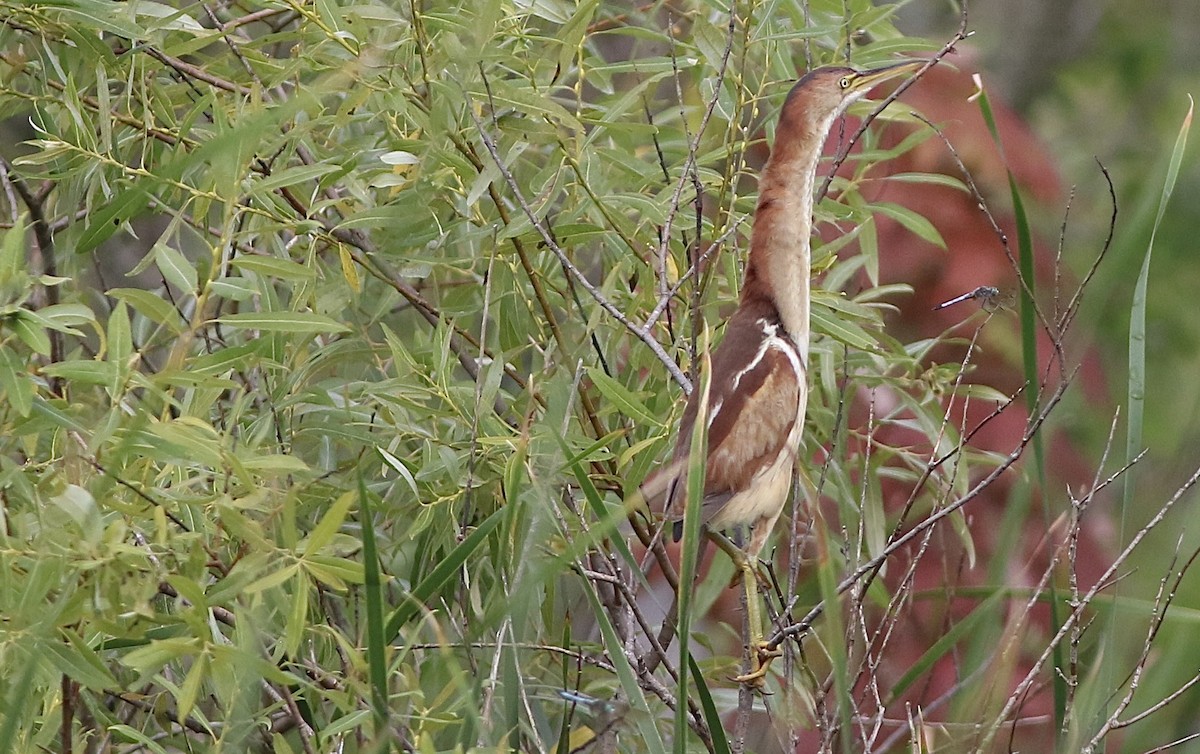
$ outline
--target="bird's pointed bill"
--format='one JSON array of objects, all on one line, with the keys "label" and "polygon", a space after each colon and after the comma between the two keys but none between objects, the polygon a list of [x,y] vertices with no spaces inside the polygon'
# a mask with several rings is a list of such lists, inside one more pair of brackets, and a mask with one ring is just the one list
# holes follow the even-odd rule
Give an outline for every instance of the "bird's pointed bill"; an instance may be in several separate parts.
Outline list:
[{"label": "bird's pointed bill", "polygon": [[927,61],[923,60],[913,60],[868,70],[859,71],[855,77],[853,85],[855,89],[869,89],[880,83],[914,71],[925,65]]}]

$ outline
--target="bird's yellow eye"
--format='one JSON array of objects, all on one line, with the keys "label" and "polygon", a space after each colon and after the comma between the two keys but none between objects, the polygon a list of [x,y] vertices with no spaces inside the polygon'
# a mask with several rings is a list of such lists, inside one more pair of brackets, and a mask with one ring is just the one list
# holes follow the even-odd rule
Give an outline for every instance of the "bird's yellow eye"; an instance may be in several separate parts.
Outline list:
[{"label": "bird's yellow eye", "polygon": [[842,77],[839,82],[839,87],[844,90],[849,88],[851,84],[851,81],[850,77]]}]

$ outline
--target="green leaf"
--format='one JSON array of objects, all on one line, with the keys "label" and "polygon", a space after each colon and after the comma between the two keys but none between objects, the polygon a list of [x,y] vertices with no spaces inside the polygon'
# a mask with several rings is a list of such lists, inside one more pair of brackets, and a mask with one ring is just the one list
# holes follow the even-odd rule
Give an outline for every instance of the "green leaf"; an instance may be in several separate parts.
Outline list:
[{"label": "green leaf", "polygon": [[362,473],[358,477],[359,522],[362,533],[365,586],[367,650],[368,664],[371,687],[372,708],[375,714],[376,737],[387,736],[389,714],[385,630],[382,609],[382,581],[374,533],[375,525],[371,511],[371,502]]},{"label": "green leaf", "polygon": [[230,327],[242,329],[253,329],[268,332],[307,334],[338,333],[348,332],[350,328],[326,316],[308,312],[257,312],[226,315],[217,319],[217,322]]},{"label": "green leaf", "polygon": [[967,616],[951,625],[894,684],[888,692],[887,705],[892,703],[903,696],[905,692],[914,683],[933,670],[933,667],[957,645],[959,641],[968,636],[984,621],[993,620],[997,617],[997,606],[1006,597],[1011,596],[1005,589],[996,589]]},{"label": "green leaf", "polygon": [[77,325],[95,323],[96,319],[93,310],[82,304],[73,303],[69,304],[58,304],[45,307],[33,313],[43,326],[73,335],[81,335],[80,331],[73,329]]},{"label": "green leaf", "polygon": [[903,172],[888,175],[885,180],[891,182],[899,182],[926,185],[938,185],[955,189],[969,194],[969,188],[959,179],[940,173],[919,173]]},{"label": "green leaf", "polygon": [[77,254],[85,254],[92,251],[107,240],[128,220],[143,210],[149,202],[149,196],[142,190],[134,186],[124,186],[100,209],[90,214],[88,218],[88,224],[74,247]]},{"label": "green leaf", "polygon": [[[159,22],[146,25],[148,29],[162,29],[187,32],[196,36],[205,36],[215,34],[207,29],[194,19],[181,10],[147,0],[132,0],[128,4],[131,10],[138,16],[155,19]],[[180,711],[181,718],[187,713]]]},{"label": "green leaf", "polygon": [[699,666],[693,656],[688,654],[688,669],[699,696],[704,717],[712,737],[713,750],[714,754],[730,754],[731,750],[725,733],[723,721]]},{"label": "green leaf", "polygon": [[385,449],[377,446],[376,450],[383,459],[385,463],[397,473],[402,478],[403,478],[412,494],[412,499],[417,500],[420,496],[416,483],[416,481],[411,472],[403,462]]},{"label": "green leaf", "polygon": [[181,417],[180,419],[150,423],[147,428],[150,433],[171,447],[158,446],[154,449],[163,453],[160,457],[186,459],[213,468],[221,468],[225,466],[226,457],[223,451],[221,438],[211,426],[191,417]]},{"label": "green leaf", "polygon": [[247,593],[252,594],[268,590],[281,585],[294,577],[299,573],[300,567],[299,563],[291,563],[260,578],[243,587],[243,591]]},{"label": "green leaf", "polygon": [[67,643],[49,639],[40,643],[42,652],[59,672],[88,688],[97,691],[117,687],[117,680],[94,652],[78,637],[74,637],[71,630],[63,630]]},{"label": "green leaf", "polygon": [[149,645],[134,650],[126,654],[121,660],[122,664],[144,675],[154,672],[167,663],[195,654],[201,645],[201,640],[191,637],[178,637],[152,641]]},{"label": "green leaf", "polygon": [[426,601],[440,590],[458,571],[475,550],[483,544],[492,531],[503,519],[505,511],[502,507],[486,519],[462,542],[438,562],[437,566],[414,588],[401,606],[392,612],[388,619],[384,633],[389,643],[397,636],[401,628],[418,613]]},{"label": "green leaf", "polygon": [[[695,583],[698,559],[703,533],[702,524],[708,443],[709,409],[711,367],[709,330],[705,328],[701,335],[700,350],[701,360],[699,384],[694,387],[699,393],[698,410],[691,433],[686,472],[685,501],[683,513],[683,532],[678,580],[678,636],[679,668],[685,667],[691,659],[690,649],[693,589],[687,586]],[[676,740],[685,740],[687,733],[687,704],[678,704],[675,711],[674,730]],[[688,672],[679,672],[677,684],[677,699],[688,699]],[[747,621],[754,621],[759,614],[757,605],[747,603]],[[750,636],[756,635],[763,629],[750,623]],[[757,648],[750,646],[748,652],[754,653]],[[743,578],[755,578],[744,573]]]},{"label": "green leaf", "polygon": [[284,650],[288,656],[294,656],[298,650],[308,626],[309,586],[305,579],[297,580],[292,598],[291,608],[285,625],[283,638]]},{"label": "green leaf", "polygon": [[235,268],[285,280],[296,281],[305,281],[315,279],[316,275],[315,270],[290,260],[266,256],[243,255],[235,258],[231,263]]},{"label": "green leaf", "polygon": [[635,420],[638,424],[651,427],[661,426],[661,421],[645,408],[642,402],[638,399],[619,382],[608,375],[598,367],[589,367],[587,371],[589,377],[598,390],[624,414]]},{"label": "green leaf", "polygon": [[497,109],[512,108],[527,116],[549,119],[550,122],[559,124],[578,134],[584,133],[585,129],[578,119],[564,108],[544,94],[520,83],[519,79],[504,79],[496,78],[490,80],[490,97],[487,91],[472,92],[471,99],[477,103],[494,105]]},{"label": "green leaf", "polygon": [[[1129,344],[1128,411],[1128,427],[1126,447],[1126,461],[1131,462],[1142,450],[1142,440],[1146,377],[1145,354],[1146,326],[1146,308],[1148,296],[1148,278],[1155,239],[1176,184],[1194,113],[1194,102],[1189,95],[1189,106],[1177,134],[1163,182],[1157,211],[1140,271],[1135,286],[1131,310]],[[1134,503],[1134,482],[1132,474],[1126,474],[1123,479],[1122,522],[1122,535],[1126,516]]]},{"label": "green leaf", "polygon": [[0,385],[3,389],[8,403],[23,417],[29,416],[35,392],[32,381],[26,370],[25,361],[19,358],[5,345],[0,345]]},{"label": "green leaf", "polygon": [[882,202],[870,205],[870,209],[894,220],[922,239],[944,250],[946,246],[940,234],[930,221],[916,212],[908,208],[897,204]]},{"label": "green leaf", "polygon": [[108,291],[107,295],[128,304],[139,314],[154,323],[165,326],[175,334],[183,333],[183,325],[180,315],[172,305],[162,297],[144,289],[134,288],[115,288]]},{"label": "green leaf", "polygon": [[132,340],[130,324],[127,308],[124,302],[118,301],[109,318],[107,333],[107,361],[114,366],[114,378],[112,383],[108,386],[111,393],[116,396],[122,393],[125,374],[130,366],[130,359],[132,352]]},{"label": "green leaf", "polygon": [[[10,679],[19,678],[15,683],[11,681],[4,707],[5,713],[0,724],[0,751],[18,751],[17,742],[25,707],[37,703],[37,696],[29,693],[34,675],[38,670],[41,663],[39,659],[45,655],[40,651],[35,651],[13,663],[14,669],[19,675],[10,675]],[[15,660],[17,652],[16,647],[9,647],[10,656]]]},{"label": "green leaf", "polygon": [[857,349],[875,353],[878,349],[875,338],[869,335],[866,331],[844,318],[833,316],[827,308],[819,306],[813,306],[811,313],[812,324],[815,332],[823,333],[842,343]]},{"label": "green leaf", "polygon": [[191,712],[199,695],[204,680],[208,672],[209,660],[207,653],[203,652],[196,656],[176,697],[177,713],[180,718],[187,717]]},{"label": "green leaf", "polygon": [[352,490],[344,493],[333,503],[316,527],[312,530],[303,549],[303,554],[315,554],[320,552],[332,539],[339,530],[357,496],[357,492]]},{"label": "green leaf", "polygon": [[53,364],[49,364],[41,369],[42,373],[48,376],[61,378],[69,382],[77,382],[85,384],[110,386],[116,381],[119,371],[115,364],[108,362],[82,359],[84,360],[69,360]]},{"label": "green leaf", "polygon": [[274,173],[270,176],[254,182],[250,193],[258,195],[272,192],[278,189],[312,181],[330,173],[341,169],[341,166],[325,163],[296,166]]},{"label": "green leaf", "polygon": [[157,266],[164,278],[182,292],[186,294],[196,295],[197,287],[197,273],[195,268],[185,256],[161,238],[155,245],[152,251]]},{"label": "green leaf", "polygon": [[25,309],[19,309],[11,315],[6,320],[9,325],[26,346],[38,354],[49,355],[51,347],[50,338],[38,321],[38,318]]},{"label": "green leaf", "polygon": [[607,610],[600,604],[595,589],[582,589],[584,595],[587,599],[601,634],[604,646],[612,660],[615,671],[622,690],[633,709],[640,713],[632,715],[632,720],[637,729],[639,743],[648,754],[666,754],[667,749],[650,710],[645,696],[640,687],[636,676],[624,650],[624,644],[615,631]]}]

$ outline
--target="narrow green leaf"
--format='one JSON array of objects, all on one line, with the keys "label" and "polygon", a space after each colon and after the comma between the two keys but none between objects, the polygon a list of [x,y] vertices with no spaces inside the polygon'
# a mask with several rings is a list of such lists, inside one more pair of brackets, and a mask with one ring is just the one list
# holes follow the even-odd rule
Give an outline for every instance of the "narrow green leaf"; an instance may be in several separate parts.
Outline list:
[{"label": "narrow green leaf", "polygon": [[208,674],[209,658],[207,653],[202,652],[195,657],[176,698],[177,712],[179,718],[186,718],[191,712],[200,693],[203,682]]},{"label": "narrow green leaf", "polygon": [[[706,472],[709,395],[711,380],[711,363],[709,357],[709,332],[707,327],[702,333],[699,351],[701,358],[699,384],[695,387],[699,392],[699,407],[691,433],[686,474],[685,503],[683,514],[683,531],[678,587],[678,634],[679,668],[687,667],[690,657],[691,601],[703,531],[702,525]],[[674,736],[676,741],[685,741],[688,730],[688,706],[682,702],[688,698],[688,672],[679,672],[676,698],[681,701],[676,707]],[[751,615],[757,615],[757,609],[748,605],[747,612]],[[751,635],[762,629],[751,626]],[[757,650],[753,647],[749,647],[750,653]]]},{"label": "narrow green leaf", "polygon": [[363,475],[359,473],[358,480],[359,521],[362,534],[365,583],[367,654],[376,737],[381,740],[388,735],[388,696],[385,630],[382,609],[382,582],[376,545],[373,519],[369,495]]},{"label": "narrow green leaf", "polygon": [[134,288],[115,288],[106,292],[108,296],[123,301],[133,308],[136,312],[152,322],[165,326],[175,334],[180,334],[183,330],[183,324],[180,315],[170,303],[162,297],[144,289]]},{"label": "narrow green leaf", "polygon": [[41,643],[41,650],[56,670],[88,688],[97,691],[114,687],[118,684],[115,678],[99,659],[97,655],[81,641],[71,643],[68,636],[68,643],[49,639]]},{"label": "narrow green leaf", "polygon": [[274,173],[270,176],[257,181],[253,185],[251,193],[259,195],[275,191],[277,189],[308,182],[340,169],[339,166],[326,163],[296,166]]},{"label": "narrow green leaf", "polygon": [[295,588],[292,598],[291,607],[285,626],[283,634],[284,651],[289,656],[294,656],[298,650],[303,639],[308,625],[309,584],[306,579],[297,579],[294,584]]},{"label": "narrow green leaf", "polygon": [[832,316],[828,310],[824,307],[817,305],[812,308],[811,317],[814,331],[825,334],[846,345],[859,350],[874,352],[878,350],[875,339],[864,330],[843,318]]},{"label": "narrow green leaf", "polygon": [[903,696],[906,690],[932,670],[935,664],[953,650],[960,640],[970,635],[981,622],[995,619],[997,603],[1011,596],[1006,590],[997,589],[967,616],[951,625],[948,631],[939,637],[905,673],[892,686],[888,693],[888,705]]},{"label": "narrow green leaf", "polygon": [[[1157,211],[1140,271],[1135,286],[1130,319],[1128,396],[1128,428],[1126,448],[1126,461],[1131,462],[1142,450],[1142,439],[1146,375],[1145,360],[1146,314],[1149,269],[1156,236],[1175,186],[1185,150],[1194,112],[1194,102],[1189,95],[1189,107],[1177,134],[1164,179]],[[1133,474],[1125,474],[1123,481],[1122,535],[1124,531],[1125,515],[1133,503],[1134,491]]]},{"label": "narrow green leaf", "polygon": [[956,189],[963,192],[969,192],[968,188],[963,181],[955,177],[938,173],[915,173],[905,172],[888,175],[885,180],[890,181],[928,185],[938,185]]},{"label": "narrow green leaf", "polygon": [[940,234],[930,221],[918,213],[906,207],[897,204],[882,202],[870,205],[872,210],[892,219],[920,238],[945,250],[946,245]]},{"label": "narrow green leaf", "polygon": [[96,323],[96,318],[94,313],[87,305],[76,303],[58,304],[45,307],[36,312],[32,312],[43,326],[73,335],[82,335],[80,331],[73,329],[78,325]]},{"label": "narrow green leaf", "polygon": [[714,754],[730,754],[731,750],[724,729],[724,723],[719,712],[716,707],[711,693],[703,676],[700,667],[689,653],[688,660],[688,668],[699,697],[705,721],[711,734]]},{"label": "narrow green leaf", "polygon": [[611,402],[616,405],[623,414],[635,420],[639,424],[652,427],[661,425],[661,421],[645,408],[644,404],[639,400],[619,382],[608,375],[601,369],[597,367],[589,367],[587,371],[589,378],[601,393]]},{"label": "narrow green leaf", "polygon": [[7,318],[7,322],[20,339],[28,347],[35,352],[44,355],[49,355],[51,346],[49,337],[34,315],[23,309],[19,309]]},{"label": "narrow green leaf", "polygon": [[107,330],[107,360],[114,368],[113,381],[108,387],[111,394],[115,397],[122,393],[126,372],[130,366],[130,359],[132,352],[132,340],[130,323],[126,306],[123,301],[118,301],[110,315]]},{"label": "narrow green leaf", "polygon": [[[666,747],[634,672],[628,661],[623,642],[618,638],[605,607],[601,605],[595,589],[586,588],[582,590],[588,601],[600,630],[602,639],[609,656],[612,660],[622,690],[631,706],[638,714],[630,715],[636,727],[639,743],[648,754],[666,754]],[[678,739],[678,747],[675,751],[686,751],[683,739]]]},{"label": "narrow green leaf", "polygon": [[309,535],[302,552],[307,555],[317,554],[329,543],[340,528],[357,496],[357,492],[353,490],[344,493],[336,500]]},{"label": "narrow green leaf", "polygon": [[239,270],[243,270],[283,280],[304,281],[315,279],[316,273],[313,269],[289,260],[266,256],[259,256],[247,255],[237,257],[231,262],[232,266]]},{"label": "narrow green leaf", "polygon": [[134,727],[123,724],[117,724],[109,727],[108,730],[112,732],[114,737],[127,742],[134,743],[143,748],[156,754],[168,754],[166,750],[152,737]]},{"label": "narrow green leaf", "polygon": [[292,578],[298,573],[300,567],[298,563],[293,562],[254,581],[244,587],[242,591],[252,594],[270,589],[280,585]]},{"label": "narrow green leaf", "polygon": [[125,222],[145,208],[149,200],[148,196],[143,190],[130,186],[124,186],[100,209],[88,216],[88,224],[75,245],[75,253],[85,254],[93,250],[113,235],[120,227]]},{"label": "narrow green leaf", "polygon": [[391,468],[404,480],[412,494],[414,500],[419,499],[419,493],[415,479],[406,464],[382,447],[377,446],[376,450],[383,459],[387,466]]},{"label": "narrow green leaf", "polygon": [[442,559],[438,564],[411,592],[404,603],[389,615],[384,634],[389,642],[397,636],[401,628],[418,613],[426,601],[440,590],[457,572],[475,550],[483,543],[504,517],[505,509],[500,508],[480,524],[469,536]]},{"label": "narrow green leaf", "polygon": [[[1039,399],[1036,298],[1036,281],[1034,269],[1032,237],[1027,215],[1017,182],[1005,159],[1007,176],[1017,229],[1018,263],[1021,287],[1020,306],[1023,364],[1023,371],[1027,386],[1024,394],[1030,417],[1037,415]],[[1061,645],[1055,645],[1053,653],[1053,682],[1056,728],[1062,728],[1066,711],[1066,668]],[[986,91],[981,86],[976,95],[981,113],[998,148],[1004,156],[1003,146]],[[1032,443],[1035,468],[1039,488],[1046,489],[1044,445],[1041,432],[1033,434]],[[1061,623],[1055,581],[1048,582],[1052,627],[1056,632]],[[1049,529],[1053,510],[1048,506],[1043,506],[1045,524]]]},{"label": "narrow green leaf", "polygon": [[28,416],[33,406],[34,391],[33,384],[26,370],[25,361],[20,359],[5,345],[0,345],[0,386],[4,391],[8,402],[22,418]]},{"label": "narrow green leaf", "polygon": [[193,264],[179,251],[171,246],[167,241],[161,239],[155,245],[152,251],[157,267],[165,279],[185,294],[195,295],[197,287],[197,273]]},{"label": "narrow green leaf", "polygon": [[119,371],[115,364],[105,361],[84,360],[70,360],[44,366],[41,370],[43,374],[53,377],[58,377],[71,382],[79,382],[85,384],[110,386],[116,381]]},{"label": "narrow green leaf", "polygon": [[309,312],[259,312],[224,315],[216,321],[230,327],[242,329],[255,329],[265,332],[272,332],[306,334],[333,333],[348,332],[350,328],[329,317]]},{"label": "narrow green leaf", "polygon": [[[37,703],[37,697],[29,693],[35,672],[39,669],[40,659],[44,654],[39,651],[20,658],[20,662],[13,663],[15,668],[19,668],[19,679],[11,685],[4,706],[5,713],[0,724],[0,751],[18,752],[17,739],[26,706]],[[10,658],[16,653],[16,647],[9,647]]]}]

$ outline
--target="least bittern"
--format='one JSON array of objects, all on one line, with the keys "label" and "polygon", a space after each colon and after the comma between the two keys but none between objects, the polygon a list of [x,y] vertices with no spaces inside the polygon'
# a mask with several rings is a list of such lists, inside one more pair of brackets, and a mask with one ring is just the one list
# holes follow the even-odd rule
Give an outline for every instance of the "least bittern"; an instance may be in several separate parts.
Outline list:
[{"label": "least bittern", "polygon": [[[721,344],[713,354],[706,415],[708,420],[702,519],[709,533],[746,526],[753,530],[741,553],[719,541],[734,556],[745,583],[751,669],[734,680],[760,686],[777,651],[764,644],[758,590],[758,558],[787,501],[806,416],[810,330],[811,233],[815,176],[823,145],[836,118],[877,84],[924,65],[919,61],[863,71],[845,67],[822,67],[809,72],[792,88],[782,109],[770,157],[761,176],[748,262],[739,306],[729,320]],[[648,500],[665,495],[664,508],[680,518],[693,427],[699,410],[700,391],[693,391],[686,406],[672,458],[642,486]]]}]

